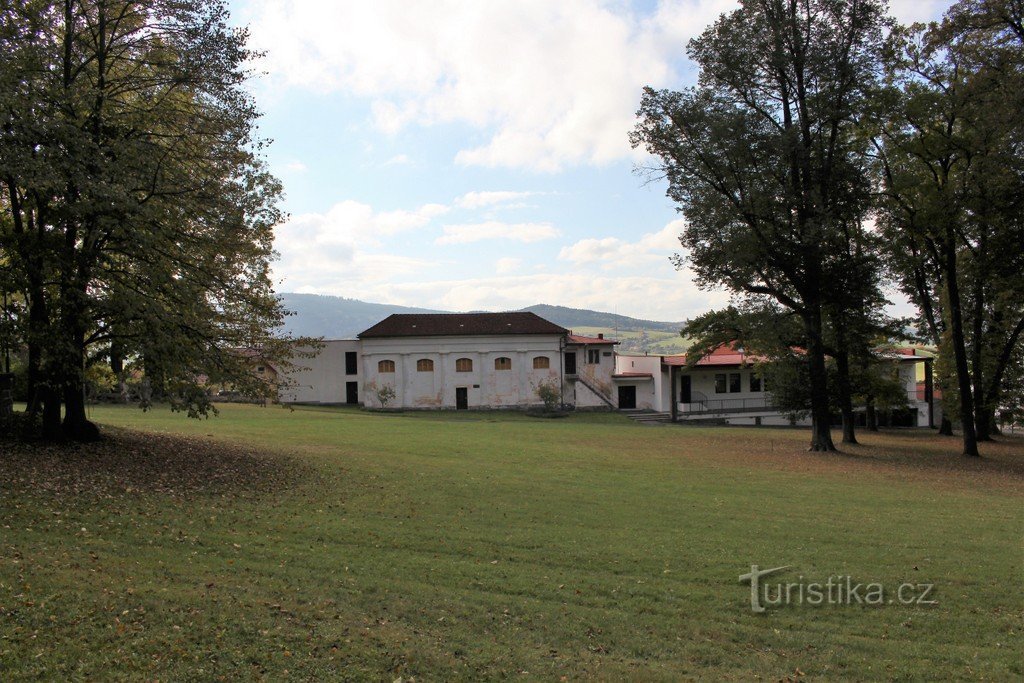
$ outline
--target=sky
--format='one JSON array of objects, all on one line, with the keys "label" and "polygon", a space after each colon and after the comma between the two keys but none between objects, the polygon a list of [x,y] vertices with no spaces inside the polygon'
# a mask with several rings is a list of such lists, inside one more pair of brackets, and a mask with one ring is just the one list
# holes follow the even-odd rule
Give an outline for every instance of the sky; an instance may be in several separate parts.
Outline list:
[{"label": "sky", "polygon": [[[280,256],[273,269],[276,291],[327,294],[369,301],[448,310],[507,310],[542,303],[613,312],[652,320],[679,321],[729,303],[727,292],[698,290],[687,270],[677,271],[668,258],[680,250],[677,237],[684,225],[662,181],[653,181],[637,170],[654,162],[627,142],[644,85],[677,89],[694,83],[697,72],[685,56],[686,42],[736,3],[731,0],[357,0],[231,0],[232,22],[249,27],[251,47],[266,53],[253,67],[261,73],[249,86],[263,112],[259,134],[273,140],[265,157],[272,172],[283,182],[288,220],[277,228],[275,246]],[[892,15],[904,22],[937,19],[949,1],[899,0],[891,4]]]}]

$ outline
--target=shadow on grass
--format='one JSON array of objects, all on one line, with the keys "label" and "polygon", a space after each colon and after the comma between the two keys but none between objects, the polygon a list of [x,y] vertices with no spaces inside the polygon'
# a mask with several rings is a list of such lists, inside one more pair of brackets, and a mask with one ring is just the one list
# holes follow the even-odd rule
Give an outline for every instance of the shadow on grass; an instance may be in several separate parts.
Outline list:
[{"label": "shadow on grass", "polygon": [[312,469],[296,460],[275,454],[265,454],[254,448],[178,435],[139,432],[104,426],[102,441],[87,444],[51,443],[0,438],[0,486],[10,492],[50,493],[56,495],[106,496],[127,493],[149,493],[181,498],[209,495],[253,497],[291,488],[313,475]]}]

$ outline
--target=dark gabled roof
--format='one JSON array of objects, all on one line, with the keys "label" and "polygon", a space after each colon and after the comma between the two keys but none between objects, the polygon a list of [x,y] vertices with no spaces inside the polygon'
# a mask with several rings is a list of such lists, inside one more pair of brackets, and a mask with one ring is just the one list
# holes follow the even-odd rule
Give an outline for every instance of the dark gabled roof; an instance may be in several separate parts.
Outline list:
[{"label": "dark gabled roof", "polygon": [[565,335],[569,331],[530,312],[507,312],[503,313],[410,314],[393,314],[358,335],[359,339],[374,338],[436,336],[543,335]]}]

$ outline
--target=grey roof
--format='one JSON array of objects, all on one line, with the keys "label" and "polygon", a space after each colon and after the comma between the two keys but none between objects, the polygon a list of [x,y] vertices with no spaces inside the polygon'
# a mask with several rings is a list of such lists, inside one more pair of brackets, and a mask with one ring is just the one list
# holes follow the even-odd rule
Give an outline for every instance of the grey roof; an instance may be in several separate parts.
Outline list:
[{"label": "grey roof", "polygon": [[407,314],[393,314],[358,335],[359,339],[374,338],[436,336],[542,335],[566,335],[568,330],[530,312],[506,312],[500,313]]}]

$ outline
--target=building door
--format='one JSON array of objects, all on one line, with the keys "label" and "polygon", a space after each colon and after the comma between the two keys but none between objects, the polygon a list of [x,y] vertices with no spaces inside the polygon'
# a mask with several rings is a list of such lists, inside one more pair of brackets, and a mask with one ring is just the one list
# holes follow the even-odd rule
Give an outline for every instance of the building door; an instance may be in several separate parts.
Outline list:
[{"label": "building door", "polygon": [[346,383],[346,403],[352,405],[359,403],[359,397],[358,382],[351,381]]},{"label": "building door", "polygon": [[565,355],[565,374],[569,375],[573,375],[577,374],[576,357],[576,352],[567,352]]},{"label": "building door", "polygon": [[357,352],[345,352],[345,371],[346,375],[353,375],[357,374]]},{"label": "building door", "polygon": [[680,374],[680,388],[679,403],[691,403],[692,395],[692,377],[687,374]]},{"label": "building door", "polygon": [[468,387],[458,387],[456,390],[456,408],[459,410],[464,410],[468,409]]},{"label": "building door", "polygon": [[636,386],[618,386],[618,405],[619,409],[636,409]]}]

